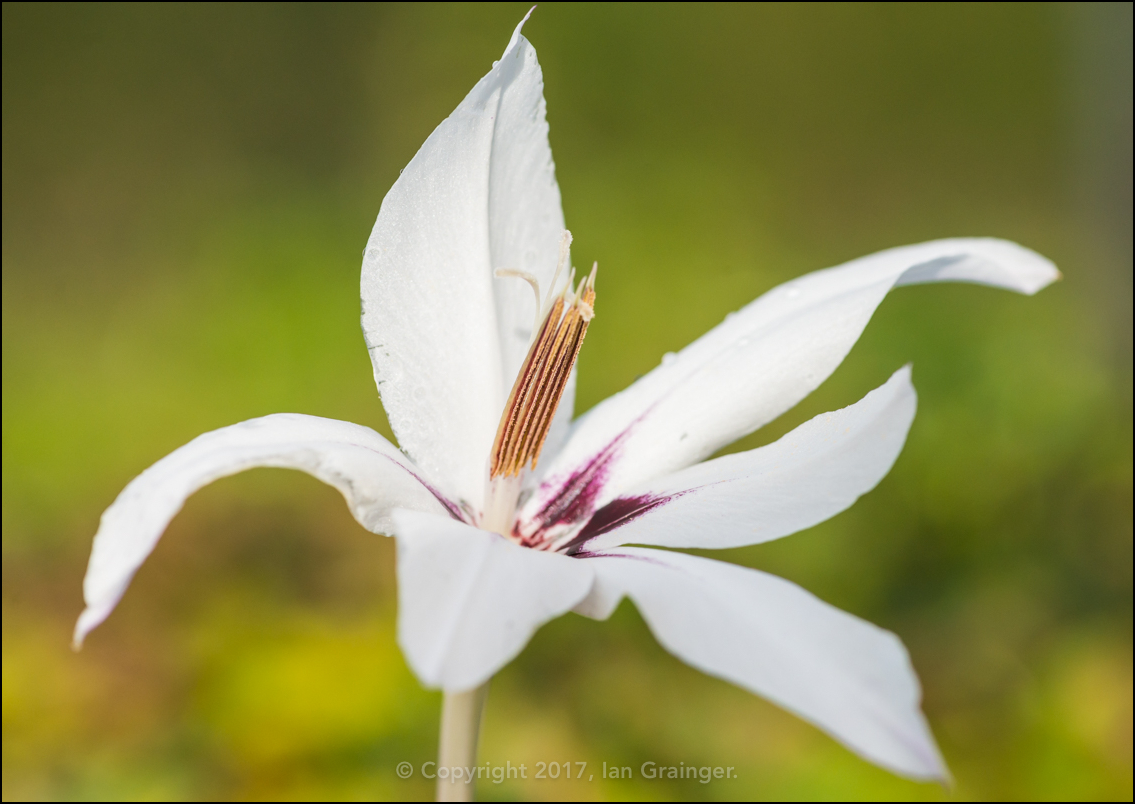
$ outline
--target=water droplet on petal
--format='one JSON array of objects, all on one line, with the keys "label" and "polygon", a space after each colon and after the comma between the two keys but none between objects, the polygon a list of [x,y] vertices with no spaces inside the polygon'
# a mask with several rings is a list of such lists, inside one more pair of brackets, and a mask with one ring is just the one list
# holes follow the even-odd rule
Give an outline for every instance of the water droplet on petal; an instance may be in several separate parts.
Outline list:
[{"label": "water droplet on petal", "polygon": [[667,366],[673,364],[677,359],[677,355],[672,352],[666,352],[662,357],[661,361],[662,365]]},{"label": "water droplet on petal", "polygon": [[387,359],[380,362],[380,373],[384,382],[394,385],[399,384],[404,374],[401,363],[394,360]]}]

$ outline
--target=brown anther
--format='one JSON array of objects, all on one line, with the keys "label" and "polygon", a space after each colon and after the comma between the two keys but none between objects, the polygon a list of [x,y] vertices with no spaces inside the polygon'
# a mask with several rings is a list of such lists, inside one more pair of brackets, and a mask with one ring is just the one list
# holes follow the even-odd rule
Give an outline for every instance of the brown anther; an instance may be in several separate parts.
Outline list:
[{"label": "brown anther", "polygon": [[506,404],[494,442],[490,466],[490,477],[518,475],[525,466],[535,467],[594,311],[596,267],[582,280],[573,294],[570,282],[548,311],[526,356]]}]

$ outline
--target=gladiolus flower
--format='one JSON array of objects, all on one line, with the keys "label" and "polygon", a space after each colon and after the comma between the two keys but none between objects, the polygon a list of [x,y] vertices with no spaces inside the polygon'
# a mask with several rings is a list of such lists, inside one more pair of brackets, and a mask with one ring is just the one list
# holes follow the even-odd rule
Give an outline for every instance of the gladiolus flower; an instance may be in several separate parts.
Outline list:
[{"label": "gladiolus flower", "polygon": [[973,282],[1033,294],[1059,276],[1050,261],[1018,245],[995,239],[949,239],[896,248],[798,278],[764,294],[627,388],[572,422],[575,362],[593,315],[603,315],[597,272],[575,277],[547,133],[542,77],[535,51],[517,28],[501,59],[425,142],[386,196],[363,257],[362,324],[380,394],[400,449],[366,426],[296,414],[270,415],[204,434],[161,460],[130,483],[102,517],[83,587],[87,606],[76,626],[76,643],[107,617],[187,496],[214,479],[260,466],[299,468],[337,488],[362,527],[397,538],[398,638],[409,664],[424,684],[455,694],[477,689],[520,652],[540,625],[569,611],[604,620],[628,596],[665,649],[706,673],[728,680],[803,717],[870,761],[914,779],[944,778],[947,772],[922,713],[918,681],[899,639],[773,575],[664,548],[724,548],[770,541],[814,525],[846,509],[889,471],[903,445],[917,405],[909,366],[850,407],[818,416],[767,446],[706,461],[715,452],[792,408],[835,370],[860,335],[878,304],[895,286],[942,281]]}]

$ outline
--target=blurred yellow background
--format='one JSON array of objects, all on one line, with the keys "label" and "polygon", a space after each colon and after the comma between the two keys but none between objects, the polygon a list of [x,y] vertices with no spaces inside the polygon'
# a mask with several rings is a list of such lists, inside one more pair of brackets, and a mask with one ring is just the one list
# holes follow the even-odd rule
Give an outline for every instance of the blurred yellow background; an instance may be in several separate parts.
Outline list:
[{"label": "blurred yellow background", "polygon": [[[484,761],[734,765],[740,778],[720,781],[574,780],[481,783],[481,799],[1132,798],[1132,484],[1131,5],[588,6],[547,4],[525,26],[544,67],[551,137],[577,264],[600,263],[598,315],[580,359],[580,413],[778,282],[886,247],[957,234],[1012,238],[1055,260],[1066,279],[1031,299],[975,286],[913,286],[891,295],[839,371],[799,408],[733,448],[763,445],[817,413],[853,403],[910,360],[921,406],[904,453],[881,486],[835,520],[778,542],[717,555],[777,573],[903,637],[925,686],[925,709],[957,781],[952,789],[906,782],[863,762],[815,729],[757,698],[686,667],[659,648],[629,602],[606,624],[569,615],[548,625],[492,685],[483,740]],[[100,513],[138,471],[203,431],[274,411],[294,411],[363,422],[388,435],[359,327],[359,259],[383,196],[418,146],[499,56],[526,6],[3,5],[3,798],[429,798],[431,782],[396,777],[395,763],[434,759],[441,696],[421,689],[394,644],[394,543],[357,527],[336,492],[301,474],[265,469],[221,481],[191,498],[115,613],[78,655],[68,649],[89,547]]]}]

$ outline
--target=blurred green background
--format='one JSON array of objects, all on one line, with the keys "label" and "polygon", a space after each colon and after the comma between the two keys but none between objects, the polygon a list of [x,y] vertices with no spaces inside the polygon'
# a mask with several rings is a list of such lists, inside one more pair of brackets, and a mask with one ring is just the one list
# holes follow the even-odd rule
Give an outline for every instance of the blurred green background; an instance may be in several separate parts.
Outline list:
[{"label": "blurred green background", "polygon": [[[905,782],[865,763],[804,722],[666,655],[628,602],[605,624],[570,615],[548,625],[492,685],[481,758],[492,761],[735,765],[740,778],[713,782],[520,780],[479,786],[481,799],[790,798],[1132,798],[1132,494],[1131,5],[545,6],[525,27],[544,66],[552,141],[577,263],[601,262],[599,314],[580,359],[579,412],[606,398],[752,298],[786,279],[886,247],[952,235],[994,235],[1020,241],[1055,260],[1066,279],[1032,299],[974,286],[906,287],[886,300],[842,368],[797,409],[734,448],[762,445],[815,414],[852,403],[911,360],[921,406],[904,453],[884,482],[849,511],[805,533],[721,557],[776,572],[903,637],[925,686],[925,709],[957,781],[951,789]],[[336,492],[301,474],[264,469],[219,482],[191,498],[111,619],[75,655],[68,648],[89,547],[100,513],[133,475],[200,432],[275,411],[295,411],[362,422],[388,434],[359,327],[359,258],[383,195],[420,144],[498,57],[526,6],[3,5],[3,798],[429,798],[431,782],[396,778],[394,764],[434,758],[440,697],[419,687],[395,645],[394,543],[358,528]]]}]

